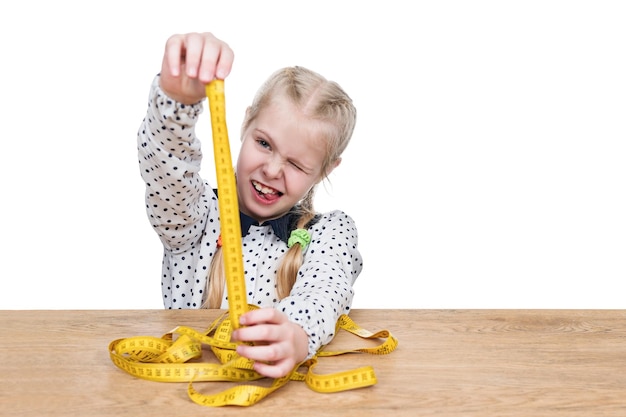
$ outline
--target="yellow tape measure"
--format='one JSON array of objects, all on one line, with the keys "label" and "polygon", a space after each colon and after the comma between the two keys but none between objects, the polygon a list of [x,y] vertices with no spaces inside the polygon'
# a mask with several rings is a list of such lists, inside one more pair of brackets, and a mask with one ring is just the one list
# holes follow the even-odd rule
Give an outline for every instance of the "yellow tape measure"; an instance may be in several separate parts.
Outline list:
[{"label": "yellow tape measure", "polygon": [[233,328],[239,328],[239,318],[248,308],[244,277],[240,219],[236,183],[228,136],[225,112],[225,104],[224,81],[217,79],[206,85],[206,94],[208,99],[211,117],[215,164],[219,197],[219,204],[222,247],[226,277],[229,311]]},{"label": "yellow tape measure", "polygon": [[[300,364],[284,377],[275,379],[271,386],[240,385],[215,394],[203,394],[194,389],[193,382],[204,381],[251,381],[266,378],[253,370],[253,362],[238,355],[235,350],[236,344],[230,341],[232,330],[239,327],[239,316],[256,306],[248,305],[244,278],[240,220],[235,176],[230,151],[225,114],[224,80],[215,80],[207,85],[206,90],[210,108],[218,189],[222,244],[229,304],[228,314],[217,318],[203,333],[181,325],[161,337],[141,336],[114,340],[109,345],[110,358],[116,366],[135,377],[161,382],[188,382],[188,397],[197,404],[214,407],[229,405],[248,406],[256,403],[291,380],[304,381],[312,390],[325,393],[345,391],[375,385],[377,381],[373,368],[369,366],[331,374],[320,375],[313,372],[319,358],[350,353],[388,354],[395,350],[398,344],[397,339],[386,330],[373,333],[360,327],[346,315],[341,315],[336,325],[336,332],[344,330],[364,339],[383,339],[379,346],[339,351],[327,351],[321,348],[314,357]],[[202,362],[203,345],[208,345],[220,363]],[[307,369],[307,373],[300,373],[303,368]]]},{"label": "yellow tape measure", "polygon": [[[215,394],[204,394],[194,388],[193,383],[203,381],[247,382],[266,378],[252,370],[253,362],[238,355],[235,350],[236,344],[229,341],[232,330],[231,321],[226,317],[222,316],[215,320],[203,333],[185,326],[179,326],[159,338],[150,336],[134,337],[114,340],[109,345],[110,358],[117,367],[138,378],[160,382],[188,382],[187,392],[190,399],[200,405],[213,407],[230,405],[247,406],[253,405],[290,381],[303,381],[311,390],[322,393],[331,393],[367,387],[378,383],[372,366],[365,366],[354,369],[328,374],[315,374],[314,369],[321,358],[349,353],[389,354],[397,348],[398,341],[389,331],[383,330],[373,333],[357,325],[346,315],[342,315],[337,322],[337,331],[344,330],[362,339],[382,339],[379,345],[362,348],[336,351],[327,351],[322,349],[312,358],[299,365],[289,374],[284,377],[275,379],[270,386],[254,385],[238,385]],[[220,363],[202,362],[203,345],[209,345]]]}]

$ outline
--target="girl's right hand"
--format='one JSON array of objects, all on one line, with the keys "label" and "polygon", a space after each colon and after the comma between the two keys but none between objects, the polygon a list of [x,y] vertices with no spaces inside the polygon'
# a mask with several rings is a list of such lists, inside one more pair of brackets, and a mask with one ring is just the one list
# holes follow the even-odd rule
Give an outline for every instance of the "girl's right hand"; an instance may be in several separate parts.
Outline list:
[{"label": "girl's right hand", "polygon": [[225,79],[230,73],[234,58],[234,54],[230,47],[223,41],[217,38],[212,33],[204,33],[174,34],[167,40],[164,53],[160,78],[161,89],[171,98],[184,104],[194,104],[203,100],[206,96],[205,86],[214,79]]}]

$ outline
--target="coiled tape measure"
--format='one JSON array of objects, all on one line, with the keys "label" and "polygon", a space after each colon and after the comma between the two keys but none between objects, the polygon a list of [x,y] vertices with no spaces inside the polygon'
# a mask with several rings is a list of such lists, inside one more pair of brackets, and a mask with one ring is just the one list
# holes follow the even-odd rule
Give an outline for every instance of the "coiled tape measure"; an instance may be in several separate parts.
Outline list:
[{"label": "coiled tape measure", "polygon": [[[291,380],[304,381],[309,388],[317,392],[327,393],[344,391],[375,385],[377,381],[373,368],[366,366],[346,371],[322,375],[313,372],[319,358],[352,353],[389,354],[397,348],[398,341],[389,331],[383,330],[373,333],[359,326],[344,314],[337,320],[335,335],[341,329],[363,339],[382,340],[381,344],[371,347],[337,351],[326,351],[323,346],[314,357],[300,364],[284,377],[275,379],[270,386],[239,385],[215,394],[203,394],[194,389],[193,382],[206,381],[222,381],[239,382],[254,381],[266,378],[253,370],[253,362],[238,355],[235,350],[237,344],[230,341],[232,330],[239,327],[239,317],[247,311],[257,307],[247,304],[243,267],[241,233],[235,176],[232,164],[225,114],[224,80],[214,80],[205,87],[210,109],[218,188],[220,193],[219,209],[229,305],[228,312],[219,317],[202,333],[185,326],[179,326],[161,337],[139,336],[114,340],[109,345],[110,358],[116,366],[135,377],[160,382],[187,382],[189,399],[198,404],[212,407],[229,405],[248,406],[253,405]],[[208,345],[220,363],[202,362],[203,345]]]}]

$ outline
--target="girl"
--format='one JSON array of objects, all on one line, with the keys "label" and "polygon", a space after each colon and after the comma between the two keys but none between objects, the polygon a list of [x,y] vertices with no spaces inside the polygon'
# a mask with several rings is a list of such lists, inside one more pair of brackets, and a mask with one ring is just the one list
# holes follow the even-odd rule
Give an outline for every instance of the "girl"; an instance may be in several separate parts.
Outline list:
[{"label": "girl", "polygon": [[[356,227],[351,217],[339,210],[317,215],[312,204],[316,186],[338,166],[355,127],[356,111],[349,96],[336,84],[303,67],[290,67],[275,72],[260,89],[246,112],[241,135],[241,147],[236,166],[237,190],[241,221],[244,269],[248,303],[261,307],[240,316],[241,327],[233,332],[231,339],[254,343],[238,345],[237,353],[254,361],[257,373],[274,378],[282,377],[333,339],[338,316],[348,313],[353,297],[353,285],[362,268]],[[220,246],[219,193],[199,176],[202,156],[200,142],[193,131],[206,99],[205,85],[215,78],[224,79],[231,71],[234,55],[229,46],[208,32],[171,36],[166,42],[161,71],[151,85],[147,114],[138,132],[138,148],[141,173],[146,185],[146,206],[149,219],[163,244],[162,292],[165,308],[227,308],[228,304]]]}]

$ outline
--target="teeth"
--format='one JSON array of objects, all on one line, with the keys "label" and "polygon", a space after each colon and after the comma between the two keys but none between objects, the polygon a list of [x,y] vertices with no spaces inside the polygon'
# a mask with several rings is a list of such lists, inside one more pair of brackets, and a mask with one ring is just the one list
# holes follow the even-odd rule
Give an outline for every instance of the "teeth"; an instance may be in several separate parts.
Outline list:
[{"label": "teeth", "polygon": [[267,187],[263,187],[262,185],[257,182],[253,181],[253,185],[256,190],[264,194],[276,194],[277,192],[273,189]]}]

